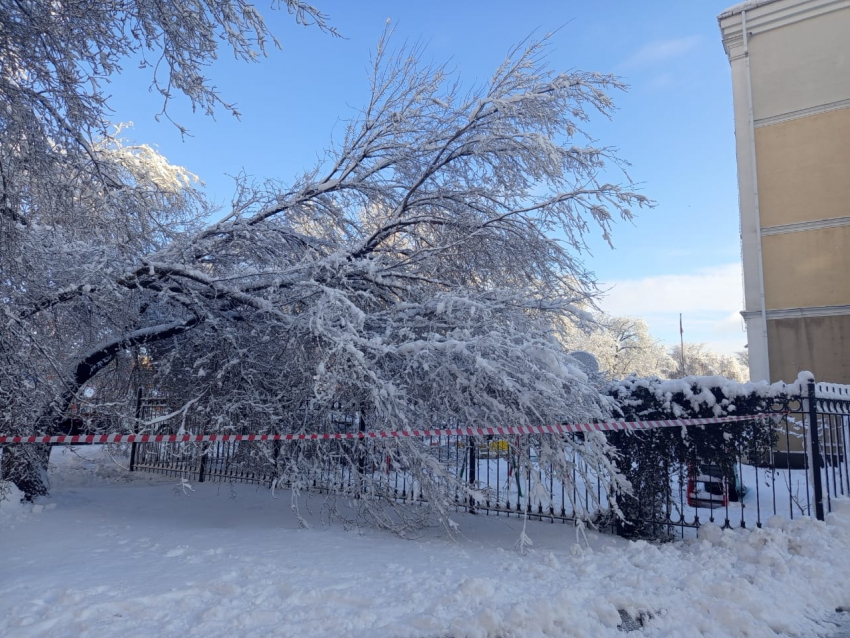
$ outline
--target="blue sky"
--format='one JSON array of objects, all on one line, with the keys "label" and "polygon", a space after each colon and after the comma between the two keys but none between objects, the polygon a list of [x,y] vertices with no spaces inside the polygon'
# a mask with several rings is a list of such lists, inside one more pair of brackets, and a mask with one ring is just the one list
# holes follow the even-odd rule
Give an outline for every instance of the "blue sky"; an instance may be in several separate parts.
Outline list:
[{"label": "blue sky", "polygon": [[733,117],[729,65],[722,48],[716,16],[732,2],[576,1],[433,0],[416,2],[314,0],[344,37],[338,39],[298,25],[285,13],[265,10],[267,21],[283,46],[255,65],[238,62],[225,52],[208,71],[226,101],[235,102],[243,117],[239,121],[222,110],[215,119],[192,113],[183,99],[170,106],[171,116],[189,129],[193,137],[182,139],[175,126],[153,119],[161,105],[158,97],[148,92],[149,75],[130,66],[109,86],[115,120],[135,123],[126,138],[155,145],[174,163],[183,165],[200,176],[213,200],[225,204],[234,190],[229,176],[244,171],[258,179],[273,178],[286,182],[315,163],[334,135],[343,133],[342,121],[367,99],[367,64],[388,17],[396,28],[395,42],[425,41],[428,58],[435,62],[449,61],[464,83],[485,82],[511,46],[532,32],[556,31],[548,60],[555,70],[574,68],[618,74],[632,87],[627,93],[614,95],[618,108],[612,121],[597,118],[588,129],[601,143],[617,147],[643,193],[657,201],[657,208],[640,212],[633,224],[619,223],[614,232],[615,251],[594,237],[585,260],[609,292],[600,305],[614,314],[646,318],[655,336],[669,343],[678,342],[679,312],[684,314],[685,340],[704,342],[725,353],[740,350],[747,341],[738,312],[742,303]]}]

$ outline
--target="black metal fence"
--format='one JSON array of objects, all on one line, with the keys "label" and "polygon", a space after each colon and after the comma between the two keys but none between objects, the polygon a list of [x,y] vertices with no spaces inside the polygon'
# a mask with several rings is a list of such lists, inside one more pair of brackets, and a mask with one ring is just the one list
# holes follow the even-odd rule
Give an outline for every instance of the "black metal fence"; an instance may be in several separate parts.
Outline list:
[{"label": "black metal fence", "polygon": [[[624,472],[634,483],[631,497],[611,490],[610,475],[581,456],[581,434],[572,434],[565,465],[557,468],[540,460],[538,438],[521,436],[497,437],[440,436],[417,439],[420,453],[440,465],[454,487],[454,506],[489,516],[523,516],[555,522],[587,520],[636,536],[673,537],[710,522],[727,527],[761,527],[772,515],[792,519],[810,515],[822,520],[836,498],[850,494],[850,467],[845,449],[850,440],[850,387],[811,383],[804,394],[786,398],[742,423],[670,428],[613,434],[609,441],[623,452]],[[376,496],[412,503],[427,502],[429,490],[399,456],[394,439],[133,444],[131,469],[183,477],[200,482],[242,482],[303,489],[358,498]],[[155,433],[203,433],[201,428],[190,428],[183,419],[157,422]],[[152,400],[140,402],[140,418],[149,422],[168,410]],[[334,431],[355,431],[364,427],[355,413],[334,421]],[[688,446],[686,454],[673,451],[682,439],[698,439],[704,433],[711,434],[712,444]]]},{"label": "black metal fence", "polygon": [[[304,488],[323,493],[333,493],[358,497],[376,492],[403,501],[420,503],[427,500],[427,491],[409,468],[398,462],[393,452],[394,440],[331,440],[316,442],[290,441],[264,443],[236,441],[193,444],[175,443],[141,443],[133,469],[184,477],[201,482],[242,482],[289,488],[296,481]],[[584,461],[580,454],[574,453],[568,461],[572,470],[567,480],[560,479],[554,467],[539,463],[534,449],[528,449],[526,437],[475,437],[453,435],[422,438],[416,442],[422,453],[443,468],[452,487],[456,507],[486,514],[511,516],[528,514],[535,517],[563,521],[584,518],[605,507],[609,497],[607,478]],[[287,472],[286,464],[274,461],[310,454],[310,447],[325,448],[313,464],[300,464],[298,473]]]}]

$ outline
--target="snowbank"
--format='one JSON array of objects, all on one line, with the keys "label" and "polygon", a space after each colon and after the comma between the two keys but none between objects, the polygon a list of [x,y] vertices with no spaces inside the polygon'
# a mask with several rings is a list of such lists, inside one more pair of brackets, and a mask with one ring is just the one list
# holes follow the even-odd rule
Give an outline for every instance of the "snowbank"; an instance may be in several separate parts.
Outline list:
[{"label": "snowbank", "polygon": [[622,636],[620,609],[645,618],[644,636],[824,636],[832,626],[822,621],[835,607],[850,605],[850,503],[838,500],[827,523],[771,519],[765,529],[725,531],[715,527],[703,528],[701,538],[662,546],[588,533],[588,543],[578,542],[572,525],[528,523],[533,548],[524,556],[513,549],[523,525],[515,518],[457,515],[464,535],[453,541],[437,530],[427,530],[418,541],[405,541],[370,529],[344,530],[340,524],[323,525],[320,501],[314,499],[308,515],[311,529],[300,529],[285,495],[273,500],[265,490],[249,486],[195,485],[187,497],[172,477],[128,476],[88,449],[82,457],[61,453],[53,477],[55,509],[17,517],[2,529],[4,550],[0,555],[0,635],[12,637],[129,636],[367,636],[371,637],[504,636]]},{"label": "snowbank", "polygon": [[23,495],[21,491],[12,483],[4,481],[0,481],[0,530],[11,525],[15,522],[22,520],[32,508],[32,505],[26,505],[21,502]]}]

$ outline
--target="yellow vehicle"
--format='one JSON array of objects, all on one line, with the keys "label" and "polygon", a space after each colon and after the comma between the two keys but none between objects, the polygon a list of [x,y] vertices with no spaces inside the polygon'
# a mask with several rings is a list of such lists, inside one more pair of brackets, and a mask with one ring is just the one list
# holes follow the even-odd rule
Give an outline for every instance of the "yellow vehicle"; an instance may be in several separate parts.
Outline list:
[{"label": "yellow vehicle", "polygon": [[505,439],[496,439],[485,442],[479,443],[478,448],[478,453],[480,458],[489,458],[504,457],[508,456],[510,449],[510,443]]}]

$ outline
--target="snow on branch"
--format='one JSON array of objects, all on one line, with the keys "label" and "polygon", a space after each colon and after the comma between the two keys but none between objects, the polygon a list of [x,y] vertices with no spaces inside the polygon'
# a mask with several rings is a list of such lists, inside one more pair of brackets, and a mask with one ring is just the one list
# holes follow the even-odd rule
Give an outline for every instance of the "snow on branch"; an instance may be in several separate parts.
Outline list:
[{"label": "snow on branch", "polygon": [[[185,422],[202,423],[207,432],[250,426],[253,432],[296,432],[357,417],[369,429],[462,425],[517,426],[607,418],[613,407],[557,340],[558,325],[584,322],[597,292],[593,275],[581,261],[587,235],[595,232],[608,240],[613,222],[652,202],[635,190],[612,148],[596,145],[583,127],[593,114],[609,117],[613,107],[609,91],[623,88],[614,77],[584,72],[554,73],[546,66],[545,40],[524,43],[499,67],[488,84],[467,90],[442,67],[423,64],[421,48],[391,50],[387,31],[373,60],[370,98],[320,164],[285,187],[271,181],[260,188],[241,180],[231,212],[204,230],[189,223],[196,201],[191,178],[151,156],[147,149],[109,141],[96,148],[106,167],[130,190],[141,182],[156,190],[156,197],[111,197],[117,208],[86,209],[81,228],[66,216],[49,228],[48,216],[35,218],[42,229],[14,227],[17,246],[33,268],[19,269],[9,257],[11,278],[1,283],[0,298],[31,329],[3,338],[0,354],[14,363],[0,371],[21,393],[13,401],[31,416],[64,412],[85,386],[98,387],[98,407],[123,418],[134,412],[138,388],[155,394]],[[604,437],[539,437],[519,462],[551,466],[560,483],[571,485],[576,453],[614,485],[619,478]],[[447,526],[455,489],[474,492],[435,460],[420,442],[401,442],[384,456],[410,469],[429,500],[429,514]],[[306,444],[284,459],[258,447],[251,463],[269,464],[292,477],[330,459]],[[387,497],[387,511],[365,510],[365,519],[392,521],[395,503]],[[302,18],[321,20],[304,5]],[[27,390],[22,379],[33,377],[36,390]],[[64,385],[50,377],[58,365]],[[233,2],[207,3],[229,10]],[[250,15],[247,26],[262,29]]]}]

